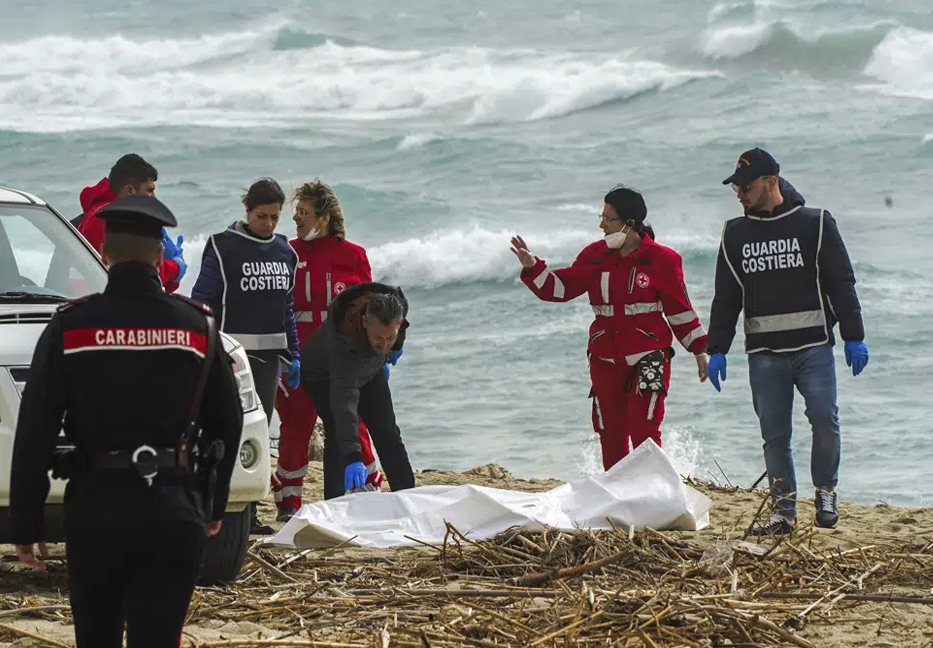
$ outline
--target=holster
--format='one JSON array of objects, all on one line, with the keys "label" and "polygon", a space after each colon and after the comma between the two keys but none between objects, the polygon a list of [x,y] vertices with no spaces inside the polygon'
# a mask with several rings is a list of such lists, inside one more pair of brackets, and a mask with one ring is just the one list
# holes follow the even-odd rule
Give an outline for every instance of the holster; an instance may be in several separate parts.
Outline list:
[{"label": "holster", "polygon": [[201,372],[191,404],[187,428],[179,440],[176,449],[177,458],[193,456],[198,481],[200,485],[205,508],[204,513],[206,521],[210,521],[213,505],[213,499],[217,478],[217,466],[226,451],[222,440],[213,440],[205,446],[203,438],[199,438],[200,429],[199,420],[199,413],[217,343],[217,333],[213,317],[206,315],[207,327],[207,346]]},{"label": "holster", "polygon": [[199,453],[196,461],[198,480],[201,486],[206,521],[210,521],[213,510],[213,502],[217,481],[217,468],[225,453],[225,443],[221,440],[214,440],[204,449],[199,449]]}]

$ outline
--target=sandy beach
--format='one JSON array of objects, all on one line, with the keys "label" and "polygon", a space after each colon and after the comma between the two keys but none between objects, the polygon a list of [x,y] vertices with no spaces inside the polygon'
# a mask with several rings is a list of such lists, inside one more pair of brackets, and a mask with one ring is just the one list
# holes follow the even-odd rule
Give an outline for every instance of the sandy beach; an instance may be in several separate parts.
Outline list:
[{"label": "sandy beach", "polygon": [[[797,645],[802,646],[891,648],[933,646],[933,510],[840,503],[841,522],[834,531],[812,528],[812,499],[800,502],[801,520],[795,535],[775,546],[771,540],[734,547],[764,502],[764,492],[719,485],[692,483],[714,500],[710,527],[700,532],[638,532],[631,541],[621,533],[582,534],[564,539],[526,537],[468,547],[492,562],[503,552],[516,556],[486,570],[465,568],[462,547],[460,564],[435,549],[293,551],[253,547],[237,584],[229,588],[207,588],[196,591],[184,637],[184,646],[518,646],[522,645],[727,646]],[[48,573],[27,572],[14,561],[11,546],[0,547],[0,646],[73,646],[64,564],[51,560]],[[500,466],[486,465],[462,473],[428,470],[417,473],[417,485],[466,483],[518,490],[548,490],[560,481],[517,479]],[[543,547],[587,547],[570,561],[587,572],[576,576],[555,572],[531,594],[502,595],[500,590],[516,588],[514,575],[541,572]],[[305,502],[322,497],[320,463],[311,463]],[[908,596],[913,602],[853,600],[844,596]],[[260,507],[261,518],[279,529],[271,502]],[[700,619],[703,600],[720,606]],[[587,571],[598,559],[608,563],[602,568]],[[63,546],[52,546],[52,554],[61,557]],[[462,592],[476,588],[482,583],[480,594]],[[721,621],[733,614],[732,624]]]}]

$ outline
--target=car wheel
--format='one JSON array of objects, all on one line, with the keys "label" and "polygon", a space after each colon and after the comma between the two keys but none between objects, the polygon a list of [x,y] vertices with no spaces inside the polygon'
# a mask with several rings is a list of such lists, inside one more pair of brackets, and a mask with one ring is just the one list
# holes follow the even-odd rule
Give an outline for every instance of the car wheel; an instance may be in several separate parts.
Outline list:
[{"label": "car wheel", "polygon": [[198,584],[202,586],[208,586],[235,581],[244,563],[249,543],[251,520],[251,509],[248,504],[241,512],[225,513],[220,533],[207,539],[201,571]]}]

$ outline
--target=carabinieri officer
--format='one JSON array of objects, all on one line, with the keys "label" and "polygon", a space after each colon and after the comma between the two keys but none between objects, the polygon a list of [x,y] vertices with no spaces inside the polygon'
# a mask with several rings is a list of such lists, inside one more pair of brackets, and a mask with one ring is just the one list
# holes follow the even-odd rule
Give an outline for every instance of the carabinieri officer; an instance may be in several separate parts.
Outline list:
[{"label": "carabinieri officer", "polygon": [[[35,350],[20,407],[13,450],[10,499],[12,539],[22,562],[43,569],[33,545],[44,555],[44,508],[49,489],[48,468],[68,481],[63,502],[70,599],[78,648],[120,648],[126,625],[128,647],[177,647],[201,563],[206,537],[220,531],[244,417],[236,380],[208,309],[185,298],[165,293],[160,280],[163,228],[176,226],[175,216],[155,197],[137,194],[115,200],[96,213],[105,223],[102,254],[110,270],[106,291],[61,306],[43,332]],[[75,450],[57,455],[56,446],[61,430]]]}]

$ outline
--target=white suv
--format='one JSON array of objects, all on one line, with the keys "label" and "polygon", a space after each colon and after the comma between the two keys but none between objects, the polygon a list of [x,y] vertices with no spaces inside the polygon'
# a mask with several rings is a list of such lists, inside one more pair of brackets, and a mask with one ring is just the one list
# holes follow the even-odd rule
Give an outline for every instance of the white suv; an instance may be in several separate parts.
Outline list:
[{"label": "white suv", "polygon": [[[38,338],[60,303],[104,290],[107,280],[107,271],[98,254],[65,218],[42,200],[25,192],[0,187],[0,544],[9,543],[9,495],[12,451],[21,395]],[[238,460],[233,474],[227,511],[221,533],[209,539],[201,575],[202,585],[234,580],[243,564],[249,540],[251,521],[250,503],[269,497],[271,468],[268,425],[256,391],[245,351],[232,337],[220,333],[224,348],[233,360],[244,412],[244,422]],[[53,479],[46,507],[46,541],[64,542],[61,513],[65,482]],[[68,443],[62,434],[59,446],[67,447]]]}]

